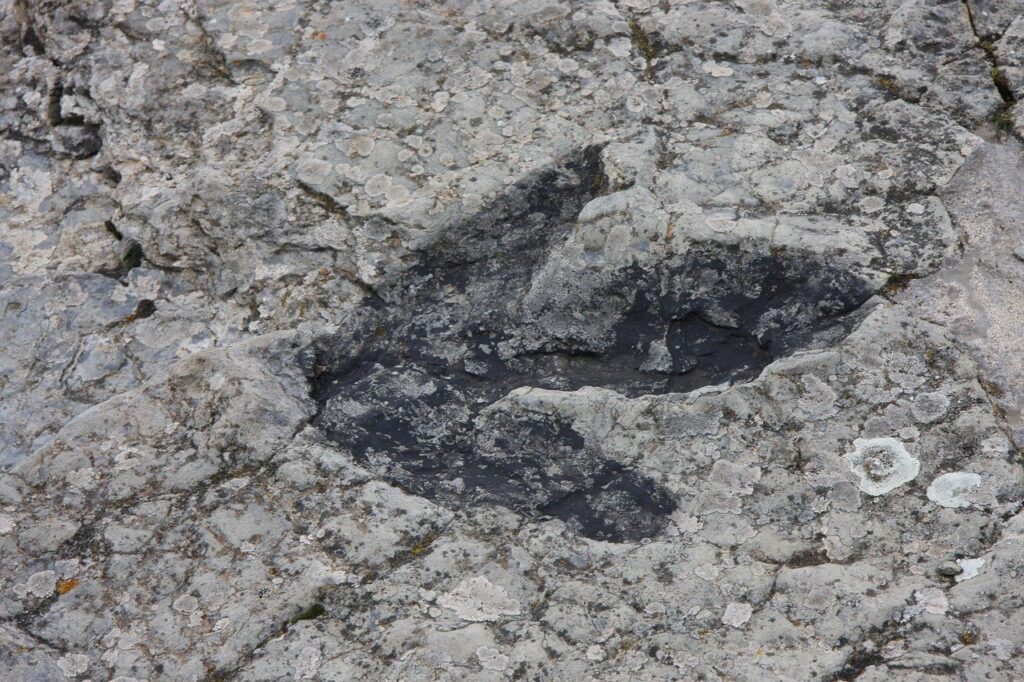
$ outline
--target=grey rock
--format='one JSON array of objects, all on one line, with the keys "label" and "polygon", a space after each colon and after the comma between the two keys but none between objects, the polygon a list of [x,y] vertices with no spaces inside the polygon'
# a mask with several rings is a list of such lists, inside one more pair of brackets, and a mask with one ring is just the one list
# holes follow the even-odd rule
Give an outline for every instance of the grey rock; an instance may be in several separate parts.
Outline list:
[{"label": "grey rock", "polygon": [[1024,37],[1020,2],[751,0],[723,3],[545,0],[515,2],[0,0],[0,557],[0,679],[333,680],[1020,679],[1024,677],[1022,399],[1021,147]]},{"label": "grey rock", "polygon": [[963,568],[956,563],[951,561],[942,564],[937,568],[937,572],[942,576],[951,577],[959,575],[963,572]]}]

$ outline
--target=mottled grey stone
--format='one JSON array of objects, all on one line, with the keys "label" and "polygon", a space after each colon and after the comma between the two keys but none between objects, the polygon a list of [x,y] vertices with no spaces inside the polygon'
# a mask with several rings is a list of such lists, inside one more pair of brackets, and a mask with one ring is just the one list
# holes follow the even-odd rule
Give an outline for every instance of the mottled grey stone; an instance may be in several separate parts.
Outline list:
[{"label": "mottled grey stone", "polygon": [[1024,5],[1017,0],[460,1],[0,0],[0,678],[15,680],[756,680],[1012,680],[1024,678],[1023,350],[1022,152],[1011,137],[1024,129]]}]

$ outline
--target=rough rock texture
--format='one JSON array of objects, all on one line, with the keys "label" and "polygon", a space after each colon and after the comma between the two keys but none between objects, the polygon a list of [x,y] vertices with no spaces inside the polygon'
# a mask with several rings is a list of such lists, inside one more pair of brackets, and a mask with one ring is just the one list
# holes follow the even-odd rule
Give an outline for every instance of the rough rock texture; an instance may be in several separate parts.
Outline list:
[{"label": "rough rock texture", "polygon": [[0,678],[7,680],[1018,680],[1024,678],[1024,152],[1013,137],[1024,130],[1024,3],[1016,0],[587,0],[0,0]]}]

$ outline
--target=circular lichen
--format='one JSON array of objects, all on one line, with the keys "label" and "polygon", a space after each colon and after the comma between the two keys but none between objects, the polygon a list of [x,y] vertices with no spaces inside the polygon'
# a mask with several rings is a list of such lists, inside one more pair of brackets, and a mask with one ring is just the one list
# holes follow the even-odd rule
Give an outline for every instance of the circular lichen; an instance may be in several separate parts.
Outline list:
[{"label": "circular lichen", "polygon": [[908,453],[902,442],[893,438],[858,439],[854,441],[854,451],[846,455],[851,471],[860,478],[860,491],[873,496],[883,495],[916,478],[920,469],[920,462]]},{"label": "circular lichen", "polygon": [[891,476],[895,467],[895,460],[891,451],[884,447],[871,447],[865,452],[862,465],[865,474],[873,481],[880,482]]}]

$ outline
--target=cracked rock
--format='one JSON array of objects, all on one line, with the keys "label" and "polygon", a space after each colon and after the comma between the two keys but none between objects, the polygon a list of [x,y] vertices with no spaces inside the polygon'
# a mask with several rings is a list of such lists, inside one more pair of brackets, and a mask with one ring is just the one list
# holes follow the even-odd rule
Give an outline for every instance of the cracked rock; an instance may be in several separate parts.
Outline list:
[{"label": "cracked rock", "polygon": [[1024,477],[1020,448],[1024,443],[1024,159],[1024,4],[1016,0],[736,0],[732,2],[315,0],[0,0],[0,680],[859,680],[1024,680]]}]

